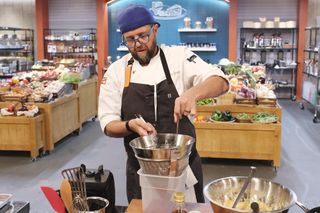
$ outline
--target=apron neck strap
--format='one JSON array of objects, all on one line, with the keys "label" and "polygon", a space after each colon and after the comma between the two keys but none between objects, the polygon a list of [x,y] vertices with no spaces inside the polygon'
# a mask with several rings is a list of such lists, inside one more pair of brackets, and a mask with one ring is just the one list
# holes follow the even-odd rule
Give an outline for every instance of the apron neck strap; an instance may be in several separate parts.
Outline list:
[{"label": "apron neck strap", "polygon": [[125,81],[124,85],[125,89],[127,87],[129,87],[130,81],[131,79],[132,65],[134,61],[133,57],[130,57],[132,58],[128,61],[125,71]]},{"label": "apron neck strap", "polygon": [[160,47],[160,57],[161,61],[166,77],[166,78],[168,82],[168,84],[173,84],[173,83],[170,73],[166,59],[162,49]]},{"label": "apron neck strap", "polygon": [[[162,49],[160,47],[160,57],[163,69],[164,69],[165,75],[168,82],[168,84],[173,84],[173,83],[168,66],[167,61]],[[130,83],[131,77],[132,65],[134,61],[133,57],[130,57],[132,58],[128,61],[125,72],[125,83],[124,87],[128,87]]]}]

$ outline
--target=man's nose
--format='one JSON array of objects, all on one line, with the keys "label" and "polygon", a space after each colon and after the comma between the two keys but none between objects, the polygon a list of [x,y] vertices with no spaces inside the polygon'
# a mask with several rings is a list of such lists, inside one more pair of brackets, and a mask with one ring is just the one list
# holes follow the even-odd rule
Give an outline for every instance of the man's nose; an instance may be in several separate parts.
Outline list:
[{"label": "man's nose", "polygon": [[139,41],[139,39],[138,39],[136,40],[135,41],[135,46],[139,47],[140,46],[143,44]]}]

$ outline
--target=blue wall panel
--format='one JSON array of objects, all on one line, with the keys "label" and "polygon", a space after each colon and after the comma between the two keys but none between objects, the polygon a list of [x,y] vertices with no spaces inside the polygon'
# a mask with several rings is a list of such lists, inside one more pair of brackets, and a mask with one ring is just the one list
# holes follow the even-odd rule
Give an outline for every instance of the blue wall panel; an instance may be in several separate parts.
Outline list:
[{"label": "blue wall panel", "polygon": [[[204,59],[209,61],[212,63],[217,63],[221,58],[228,57],[228,20],[229,6],[225,1],[219,0],[199,0],[195,1],[185,0],[163,0],[162,2],[164,6],[171,6],[175,4],[181,5],[183,9],[182,15],[175,19],[170,17],[166,20],[162,17],[155,16],[156,20],[161,24],[159,31],[158,44],[175,45],[182,43],[216,43],[217,48],[217,52],[195,52]],[[145,5],[149,8],[152,8],[152,3],[156,1],[144,0],[121,0],[113,3],[108,6],[109,24],[108,37],[109,35],[109,55],[111,55],[114,61],[117,55],[122,56],[128,52],[120,52],[116,50],[121,42],[121,33],[116,31],[117,27],[117,17],[120,12],[130,4],[141,4]],[[205,21],[206,17],[214,17],[214,27],[217,28],[217,32],[211,33],[206,32],[196,33],[186,33],[178,32],[178,28],[184,28],[184,19],[186,16],[191,18],[191,27],[194,28],[195,21],[202,21],[202,28],[205,28]]]}]

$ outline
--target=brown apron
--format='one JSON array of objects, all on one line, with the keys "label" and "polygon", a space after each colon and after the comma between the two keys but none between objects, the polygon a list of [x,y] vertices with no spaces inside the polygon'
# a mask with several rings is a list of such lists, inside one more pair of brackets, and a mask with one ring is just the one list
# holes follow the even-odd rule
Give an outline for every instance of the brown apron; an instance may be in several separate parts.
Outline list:
[{"label": "brown apron", "polygon": [[[157,109],[155,113],[154,98],[154,86],[144,84],[130,83],[124,87],[122,99],[121,116],[122,120],[126,121],[135,118],[134,114],[141,114],[145,121],[153,124],[158,133],[175,133],[176,129],[176,125],[174,122],[174,106],[175,100],[179,95],[172,80],[165,56],[162,50],[160,48],[160,55],[161,61],[166,77],[166,79],[156,85],[157,97]],[[129,204],[132,199],[141,199],[141,190],[139,182],[139,176],[137,172],[140,168],[138,161],[135,157],[132,149],[129,145],[130,141],[139,136],[140,135],[134,133],[124,137],[124,143],[128,158],[127,159],[126,175],[127,177],[127,196]],[[198,181],[198,183],[194,186],[197,200],[199,202],[204,202],[203,191],[203,176],[201,163],[201,159],[196,150],[196,146],[194,144],[189,160],[189,164],[194,174]],[[179,123],[179,134],[189,135],[196,138],[194,126],[186,116],[183,116]],[[128,65],[126,71],[126,78],[130,77],[133,60],[132,58],[128,61]],[[131,82],[127,78],[125,82]]]}]

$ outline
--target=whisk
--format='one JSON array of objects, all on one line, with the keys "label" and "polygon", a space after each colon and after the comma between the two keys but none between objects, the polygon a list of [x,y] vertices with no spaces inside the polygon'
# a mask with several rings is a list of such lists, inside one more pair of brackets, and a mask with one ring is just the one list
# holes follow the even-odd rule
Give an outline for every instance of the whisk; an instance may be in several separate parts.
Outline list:
[{"label": "whisk", "polygon": [[88,211],[89,207],[87,201],[86,189],[85,180],[85,175],[83,170],[82,167],[74,167],[76,168],[71,168],[63,170],[61,173],[63,177],[63,178],[68,179],[70,183],[73,196],[73,206],[76,212],[79,211]]}]

